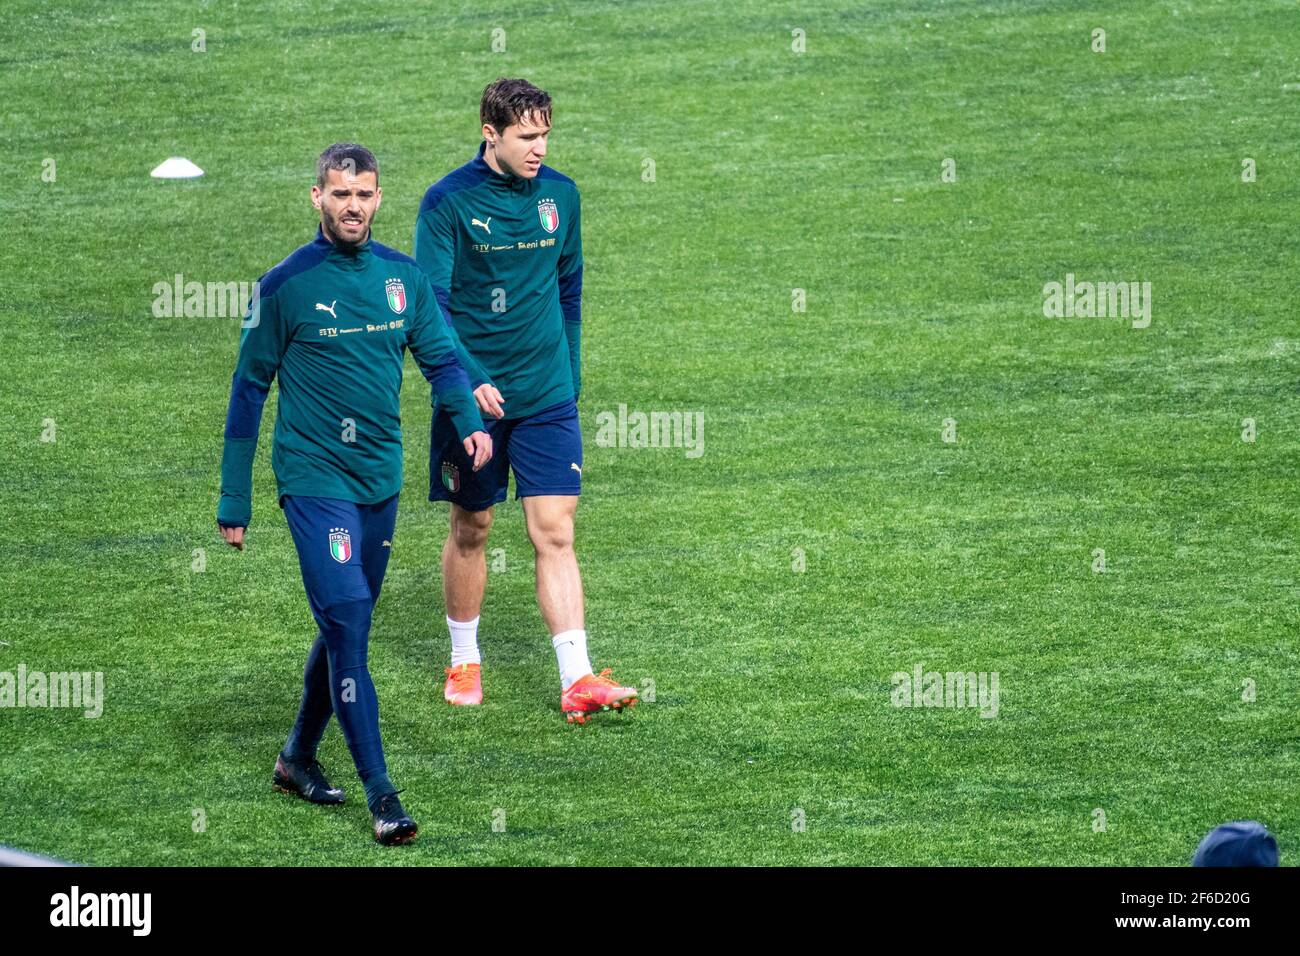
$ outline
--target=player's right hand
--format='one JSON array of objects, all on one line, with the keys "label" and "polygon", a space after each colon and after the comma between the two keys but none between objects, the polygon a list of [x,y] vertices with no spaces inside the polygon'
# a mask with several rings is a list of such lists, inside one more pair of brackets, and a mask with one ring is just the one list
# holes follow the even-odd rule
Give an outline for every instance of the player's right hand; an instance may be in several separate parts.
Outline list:
[{"label": "player's right hand", "polygon": [[474,396],[478,405],[480,412],[491,415],[495,418],[500,419],[504,417],[504,400],[499,390],[490,383],[485,383],[474,390]]},{"label": "player's right hand", "polygon": [[222,536],[227,543],[238,550],[244,550],[244,527],[233,527],[219,526]]},{"label": "player's right hand", "polygon": [[492,439],[486,432],[479,430],[464,439],[463,443],[466,453],[474,460],[473,469],[476,473],[492,458],[493,452]]}]

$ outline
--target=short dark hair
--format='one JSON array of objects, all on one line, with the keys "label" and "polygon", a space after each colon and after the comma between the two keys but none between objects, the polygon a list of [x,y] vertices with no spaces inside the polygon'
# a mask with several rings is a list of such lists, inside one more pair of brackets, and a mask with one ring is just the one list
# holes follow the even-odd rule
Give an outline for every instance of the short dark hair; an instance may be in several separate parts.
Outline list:
[{"label": "short dark hair", "polygon": [[480,123],[492,125],[499,133],[529,114],[538,122],[550,123],[551,118],[552,102],[550,95],[525,79],[503,77],[494,81],[484,89],[480,109]]},{"label": "short dark hair", "polygon": [[354,143],[335,143],[326,148],[318,158],[316,166],[318,187],[325,188],[329,170],[347,170],[354,176],[362,172],[374,172],[378,183],[379,174],[377,161],[373,153],[364,146]]}]

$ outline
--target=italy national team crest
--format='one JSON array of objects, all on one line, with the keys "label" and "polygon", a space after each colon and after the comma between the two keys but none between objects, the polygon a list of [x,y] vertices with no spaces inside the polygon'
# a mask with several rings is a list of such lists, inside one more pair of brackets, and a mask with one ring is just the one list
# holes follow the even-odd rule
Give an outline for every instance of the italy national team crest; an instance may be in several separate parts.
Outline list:
[{"label": "italy national team crest", "polygon": [[352,547],[350,534],[347,529],[332,529],[329,538],[331,556],[339,563],[346,563],[352,555]]},{"label": "italy national team crest", "polygon": [[447,462],[442,462],[441,475],[444,485],[448,491],[454,493],[458,491],[460,487],[459,473],[458,469],[454,464]]},{"label": "italy national team crest", "polygon": [[552,201],[547,200],[539,203],[538,208],[539,217],[543,228],[547,233],[551,233],[555,232],[559,224],[558,210],[556,204]]},{"label": "italy national team crest", "polygon": [[386,281],[386,292],[388,304],[393,312],[399,314],[403,313],[406,307],[406,295],[404,286],[400,279],[391,278]]}]

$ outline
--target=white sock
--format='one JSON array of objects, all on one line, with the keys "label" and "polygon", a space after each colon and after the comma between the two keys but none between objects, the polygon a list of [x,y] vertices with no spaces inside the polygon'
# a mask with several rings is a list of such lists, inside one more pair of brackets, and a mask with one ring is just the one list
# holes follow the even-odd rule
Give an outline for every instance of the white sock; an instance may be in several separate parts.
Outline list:
[{"label": "white sock", "polygon": [[592,668],[588,659],[587,648],[587,634],[585,630],[575,629],[553,635],[551,639],[556,652],[563,690],[567,689],[580,678],[592,673]]},{"label": "white sock", "polygon": [[465,663],[480,664],[481,660],[477,639],[477,633],[480,617],[476,616],[473,620],[466,622],[458,622],[447,616],[446,621],[451,637],[452,648],[451,659],[451,664],[453,668]]}]

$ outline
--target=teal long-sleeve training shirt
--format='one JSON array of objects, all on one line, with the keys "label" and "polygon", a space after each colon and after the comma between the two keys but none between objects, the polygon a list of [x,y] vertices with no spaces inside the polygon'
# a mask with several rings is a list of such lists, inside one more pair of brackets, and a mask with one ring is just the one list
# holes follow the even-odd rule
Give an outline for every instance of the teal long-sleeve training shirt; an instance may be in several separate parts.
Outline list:
[{"label": "teal long-sleeve training shirt", "polygon": [[537,176],[528,179],[495,172],[485,161],[483,143],[474,159],[441,179],[426,192],[417,218],[413,250],[463,348],[460,357],[474,388],[489,381],[501,391],[507,418],[518,418],[578,396],[581,387],[580,366],[581,293],[583,264],[579,192],[573,180],[542,164]]},{"label": "teal long-sleeve training shirt", "polygon": [[217,522],[227,527],[246,526],[251,518],[252,465],[264,403],[273,379],[279,380],[279,405],[271,459],[280,494],[336,498],[366,504],[380,503],[400,491],[402,480],[402,448],[399,398],[405,350],[409,349],[463,438],[484,427],[464,371],[457,358],[455,336],[444,320],[428,280],[412,258],[370,239],[356,248],[336,246],[318,230],[316,238],[262,276],[244,322],[226,424]]}]

